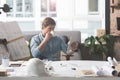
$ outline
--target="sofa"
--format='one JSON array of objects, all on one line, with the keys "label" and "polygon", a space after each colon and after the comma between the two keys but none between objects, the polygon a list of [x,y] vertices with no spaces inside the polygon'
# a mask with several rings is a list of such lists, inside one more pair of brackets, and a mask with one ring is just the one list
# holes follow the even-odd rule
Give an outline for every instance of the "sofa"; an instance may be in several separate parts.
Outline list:
[{"label": "sofa", "polygon": [[[64,35],[68,37],[70,40],[70,42],[78,41],[80,44],[80,60],[97,60],[95,56],[91,56],[91,55],[87,53],[89,53],[89,49],[83,46],[85,45],[82,43],[81,42],[81,32],[79,31],[55,31],[55,35],[61,36],[60,37]],[[24,31],[22,32],[25,39],[26,40],[29,42],[32,36],[37,35],[35,34],[39,34],[40,31]],[[60,60],[65,60],[65,57],[62,56],[62,52],[60,56],[59,54],[60,58]],[[76,60],[76,57],[74,57],[73,60]]]}]

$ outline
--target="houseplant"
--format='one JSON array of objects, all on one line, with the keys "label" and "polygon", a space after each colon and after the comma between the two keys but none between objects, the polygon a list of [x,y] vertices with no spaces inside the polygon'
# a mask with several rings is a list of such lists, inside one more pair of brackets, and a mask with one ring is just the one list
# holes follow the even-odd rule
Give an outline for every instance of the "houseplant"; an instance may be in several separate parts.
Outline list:
[{"label": "houseplant", "polygon": [[114,47],[114,37],[112,35],[106,34],[104,35],[99,37],[97,36],[91,36],[85,39],[84,44],[84,46],[89,48],[89,54],[91,55],[95,55],[96,59],[101,60],[103,60],[103,55],[107,56],[105,57],[111,56],[112,58],[113,54],[114,49],[113,51]]}]

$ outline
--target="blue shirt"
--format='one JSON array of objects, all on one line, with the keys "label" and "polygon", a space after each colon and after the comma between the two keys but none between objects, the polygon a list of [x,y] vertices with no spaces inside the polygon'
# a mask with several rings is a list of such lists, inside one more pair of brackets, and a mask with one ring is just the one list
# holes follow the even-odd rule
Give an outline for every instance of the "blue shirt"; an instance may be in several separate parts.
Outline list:
[{"label": "blue shirt", "polygon": [[57,60],[58,58],[57,57],[57,53],[61,51],[63,51],[65,54],[67,50],[67,45],[65,43],[60,37],[56,36],[52,37],[46,44],[43,51],[42,52],[37,48],[39,44],[43,41],[44,38],[41,31],[39,34],[32,37],[30,45],[31,50],[32,54],[33,57],[43,59],[53,60]]}]

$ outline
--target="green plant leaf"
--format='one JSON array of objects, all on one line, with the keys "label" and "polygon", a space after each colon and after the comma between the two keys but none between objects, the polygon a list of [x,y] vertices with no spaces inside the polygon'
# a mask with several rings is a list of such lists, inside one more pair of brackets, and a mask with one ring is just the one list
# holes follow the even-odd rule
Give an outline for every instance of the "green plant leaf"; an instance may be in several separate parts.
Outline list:
[{"label": "green plant leaf", "polygon": [[[115,41],[113,36],[108,34],[106,34],[100,37],[96,36],[91,36],[87,38],[86,38],[84,43],[85,47],[89,47],[90,51],[89,52],[89,54],[93,55],[91,54],[100,54],[105,53],[107,55],[111,53],[112,51],[113,53],[113,46]],[[96,43],[97,41],[97,45]]]}]

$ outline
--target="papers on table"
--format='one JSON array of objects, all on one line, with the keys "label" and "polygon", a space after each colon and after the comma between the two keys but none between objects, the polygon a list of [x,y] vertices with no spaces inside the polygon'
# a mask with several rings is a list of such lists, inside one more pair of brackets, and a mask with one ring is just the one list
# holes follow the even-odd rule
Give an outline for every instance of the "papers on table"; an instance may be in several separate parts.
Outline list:
[{"label": "papers on table", "polygon": [[92,70],[91,66],[95,65],[100,67],[104,65],[106,65],[104,66],[108,65],[108,62],[106,61],[55,61],[51,62],[47,62],[49,63],[45,65],[45,67],[46,73],[47,73],[52,76],[59,77],[74,77],[89,76],[99,76],[93,71],[95,70]]}]

